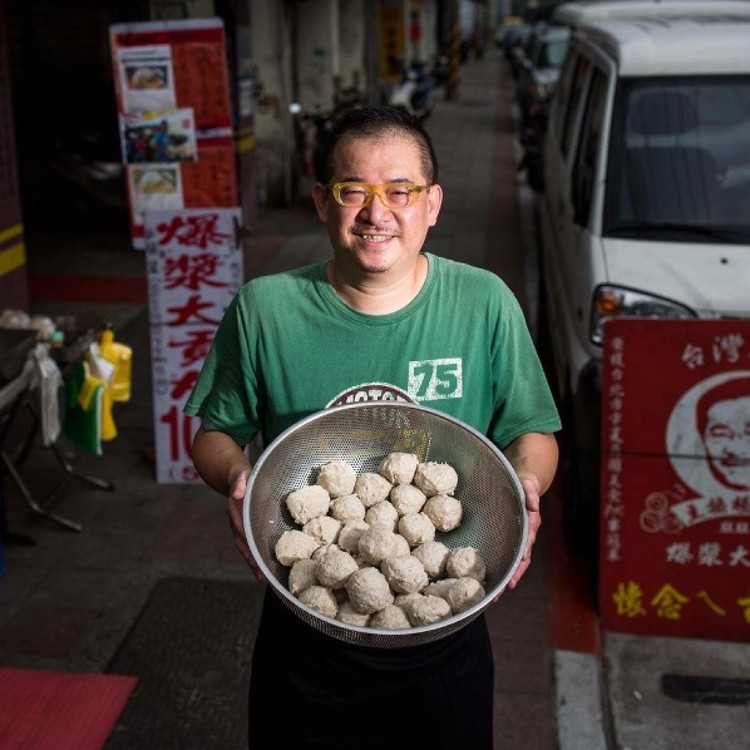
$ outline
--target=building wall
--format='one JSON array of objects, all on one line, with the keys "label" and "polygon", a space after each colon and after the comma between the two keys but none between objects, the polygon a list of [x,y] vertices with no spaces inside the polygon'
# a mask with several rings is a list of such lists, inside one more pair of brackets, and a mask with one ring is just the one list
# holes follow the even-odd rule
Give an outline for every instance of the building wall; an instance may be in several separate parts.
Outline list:
[{"label": "building wall", "polygon": [[334,78],[340,75],[339,30],[338,0],[303,0],[295,4],[295,33],[293,53],[295,54],[295,83],[299,102],[305,112],[331,108],[334,100]]},{"label": "building wall", "polygon": [[293,200],[295,191],[294,138],[290,106],[294,97],[291,78],[292,56],[289,21],[285,5],[274,0],[253,0],[251,7],[251,27],[255,74],[255,91],[254,102],[258,198],[261,206],[281,206],[289,204]]},{"label": "building wall", "polygon": [[365,55],[367,42],[366,35],[366,5],[365,0],[339,0],[340,32],[339,44],[340,58],[340,87],[345,88],[355,88],[361,91],[366,91],[369,85],[366,68]]},{"label": "building wall", "polygon": [[15,131],[13,117],[10,71],[7,54],[8,49],[4,7],[0,1],[0,313],[5,309],[18,309],[28,312],[28,297],[24,232],[21,214],[21,198],[17,173]]}]

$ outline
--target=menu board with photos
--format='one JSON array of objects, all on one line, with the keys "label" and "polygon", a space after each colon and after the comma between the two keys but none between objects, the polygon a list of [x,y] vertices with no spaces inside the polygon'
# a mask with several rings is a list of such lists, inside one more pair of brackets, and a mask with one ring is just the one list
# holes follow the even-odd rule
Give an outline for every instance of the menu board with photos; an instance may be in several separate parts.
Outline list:
[{"label": "menu board with photos", "polygon": [[144,249],[144,222],[146,212],[201,207],[234,208],[239,202],[225,33],[222,19],[210,18],[116,24],[109,28],[123,158],[125,166],[133,247]]}]

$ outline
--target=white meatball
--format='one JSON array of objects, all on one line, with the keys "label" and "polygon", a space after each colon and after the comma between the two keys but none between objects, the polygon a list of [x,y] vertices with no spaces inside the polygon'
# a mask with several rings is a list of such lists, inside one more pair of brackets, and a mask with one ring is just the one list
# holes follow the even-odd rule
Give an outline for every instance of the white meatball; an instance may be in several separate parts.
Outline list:
[{"label": "white meatball", "polygon": [[443,494],[431,496],[424,505],[423,511],[430,519],[438,531],[447,532],[456,528],[460,525],[463,515],[463,508],[461,503],[454,497]]},{"label": "white meatball", "polygon": [[377,503],[387,499],[392,488],[392,484],[384,477],[378,473],[366,472],[361,474],[357,477],[354,490],[366,508],[369,508]]},{"label": "white meatball", "polygon": [[344,523],[353,520],[363,520],[365,516],[366,510],[360,498],[355,494],[348,494],[332,500],[329,512],[332,517]]},{"label": "white meatball", "polygon": [[285,531],[278,540],[275,546],[275,555],[277,560],[283,565],[289,567],[293,565],[298,560],[310,558],[313,553],[319,546],[319,542],[309,535],[299,530],[294,529]]},{"label": "white meatball", "polygon": [[485,591],[481,583],[474,578],[470,577],[462,577],[448,590],[445,597],[453,613],[457,614],[464,611],[483,599],[485,595]]},{"label": "white meatball", "polygon": [[340,549],[333,548],[324,554],[316,563],[316,575],[320,584],[332,589],[343,588],[350,575],[359,568],[358,564],[350,554]]},{"label": "white meatball", "polygon": [[370,526],[367,530],[363,532],[359,539],[358,550],[360,556],[365,565],[377,565],[385,559],[393,555],[395,550],[396,541],[395,540],[395,534],[392,530],[385,526]]},{"label": "white meatball", "polygon": [[486,575],[486,565],[478,550],[473,547],[459,547],[451,550],[446,561],[446,572],[449,576],[459,578],[469,576],[483,583]]},{"label": "white meatball", "polygon": [[416,547],[411,553],[422,562],[425,570],[430,579],[437,579],[444,575],[448,555],[450,550],[444,543],[432,540],[424,543]]},{"label": "white meatball", "polygon": [[411,600],[422,598],[423,594],[422,592],[415,592],[407,594],[396,594],[394,601],[395,605],[400,607],[403,609]]},{"label": "white meatball", "polygon": [[386,629],[406,629],[412,627],[403,609],[395,604],[389,604],[381,610],[372,615],[369,622],[370,627]]},{"label": "white meatball", "polygon": [[400,519],[398,525],[398,532],[405,537],[411,547],[415,547],[426,542],[434,540],[435,534],[435,526],[426,514],[422,512],[404,515]]},{"label": "white meatball", "polygon": [[319,585],[313,585],[301,592],[298,598],[302,602],[313,609],[328,617],[335,618],[338,611],[338,605],[332,592],[326,587]]},{"label": "white meatball", "polygon": [[349,578],[346,585],[346,589],[351,605],[358,613],[375,613],[394,601],[394,596],[385,577],[377,568],[369,566],[355,571]]},{"label": "white meatball", "polygon": [[419,460],[416,454],[400,452],[393,452],[384,457],[381,461],[378,467],[378,472],[390,482],[394,484],[401,484],[408,485],[412,482]]},{"label": "white meatball", "polygon": [[340,604],[336,618],[337,619],[347,624],[362,627],[367,627],[370,621],[371,616],[367,613],[359,613],[354,609],[349,601],[346,600]]},{"label": "white meatball", "polygon": [[338,544],[332,543],[334,544],[322,545],[315,550],[311,555],[311,559],[315,561],[319,560],[325,553],[334,548],[338,548]]},{"label": "white meatball", "polygon": [[394,549],[393,556],[398,556],[407,555],[411,554],[411,548],[408,542],[405,537],[398,533],[395,533],[395,540],[394,538],[395,545]]},{"label": "white meatball", "polygon": [[421,562],[415,557],[411,555],[386,558],[381,565],[381,570],[393,591],[399,593],[412,593],[420,591],[426,587],[429,582],[428,577]]},{"label": "white meatball", "polygon": [[358,553],[358,546],[361,535],[369,528],[369,524],[361,520],[353,520],[344,524],[338,536],[338,544],[340,548],[352,554]]},{"label": "white meatball", "polygon": [[456,470],[447,463],[433,462],[423,462],[418,465],[414,478],[414,484],[422,490],[428,497],[433,495],[442,494],[452,495],[458,483],[458,476]]},{"label": "white meatball", "polygon": [[304,524],[301,530],[319,541],[323,545],[328,545],[335,542],[342,525],[340,521],[328,516],[317,516]]},{"label": "white meatball", "polygon": [[314,517],[327,515],[330,504],[330,497],[327,491],[320,485],[309,485],[291,492],[286,499],[286,505],[293,518],[298,524],[302,525]]},{"label": "white meatball", "polygon": [[397,484],[392,489],[390,493],[390,500],[393,505],[401,516],[411,513],[417,513],[421,511],[426,501],[426,496],[420,489],[413,485],[403,484]]},{"label": "white meatball", "polygon": [[318,583],[315,573],[316,563],[313,559],[302,559],[296,561],[291,567],[288,580],[288,588],[291,593],[296,596],[309,587]]},{"label": "white meatball", "polygon": [[451,608],[445,599],[432,595],[425,595],[420,597],[409,600],[404,606],[404,611],[412,626],[416,627],[432,624],[451,616]]},{"label": "white meatball", "polygon": [[353,493],[356,479],[356,473],[353,467],[344,460],[334,460],[320,467],[317,476],[316,482],[327,490],[331,497],[339,497]]},{"label": "white meatball", "polygon": [[453,578],[445,578],[438,580],[431,583],[421,592],[426,595],[431,594],[445,599],[448,592],[459,579]]},{"label": "white meatball", "polygon": [[395,531],[398,521],[399,515],[395,507],[389,501],[385,500],[374,505],[367,509],[364,520],[371,525],[383,525]]}]

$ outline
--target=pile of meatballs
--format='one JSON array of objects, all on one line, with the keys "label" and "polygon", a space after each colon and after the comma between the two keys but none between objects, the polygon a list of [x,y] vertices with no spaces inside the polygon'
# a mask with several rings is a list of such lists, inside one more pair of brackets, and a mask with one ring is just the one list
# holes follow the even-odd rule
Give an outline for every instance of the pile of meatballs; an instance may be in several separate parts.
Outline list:
[{"label": "pile of meatballs", "polygon": [[458,473],[448,463],[422,462],[414,453],[392,452],[380,461],[376,472],[357,473],[345,460],[334,460],[319,467],[315,483],[290,492],[284,502],[297,527],[284,532],[274,545],[275,558],[288,570],[288,590],[304,604],[326,616],[354,626],[393,630],[430,625],[464,611],[485,597],[486,565],[478,549],[470,546],[451,548],[436,539],[436,532],[448,532],[460,526],[464,507],[454,493],[458,484]]}]

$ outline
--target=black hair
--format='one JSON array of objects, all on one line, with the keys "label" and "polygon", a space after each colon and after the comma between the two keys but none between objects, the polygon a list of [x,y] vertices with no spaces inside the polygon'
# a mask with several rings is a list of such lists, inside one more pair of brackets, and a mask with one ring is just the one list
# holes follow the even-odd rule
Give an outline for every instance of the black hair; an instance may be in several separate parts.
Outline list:
[{"label": "black hair", "polygon": [[438,179],[438,161],[432,140],[419,119],[415,117],[402,108],[389,105],[371,105],[352,109],[335,119],[331,129],[324,140],[316,166],[316,179],[324,185],[328,185],[334,174],[334,154],[339,143],[346,138],[355,137],[375,138],[390,133],[401,133],[413,139],[419,149],[422,169],[429,184],[435,184]]}]

